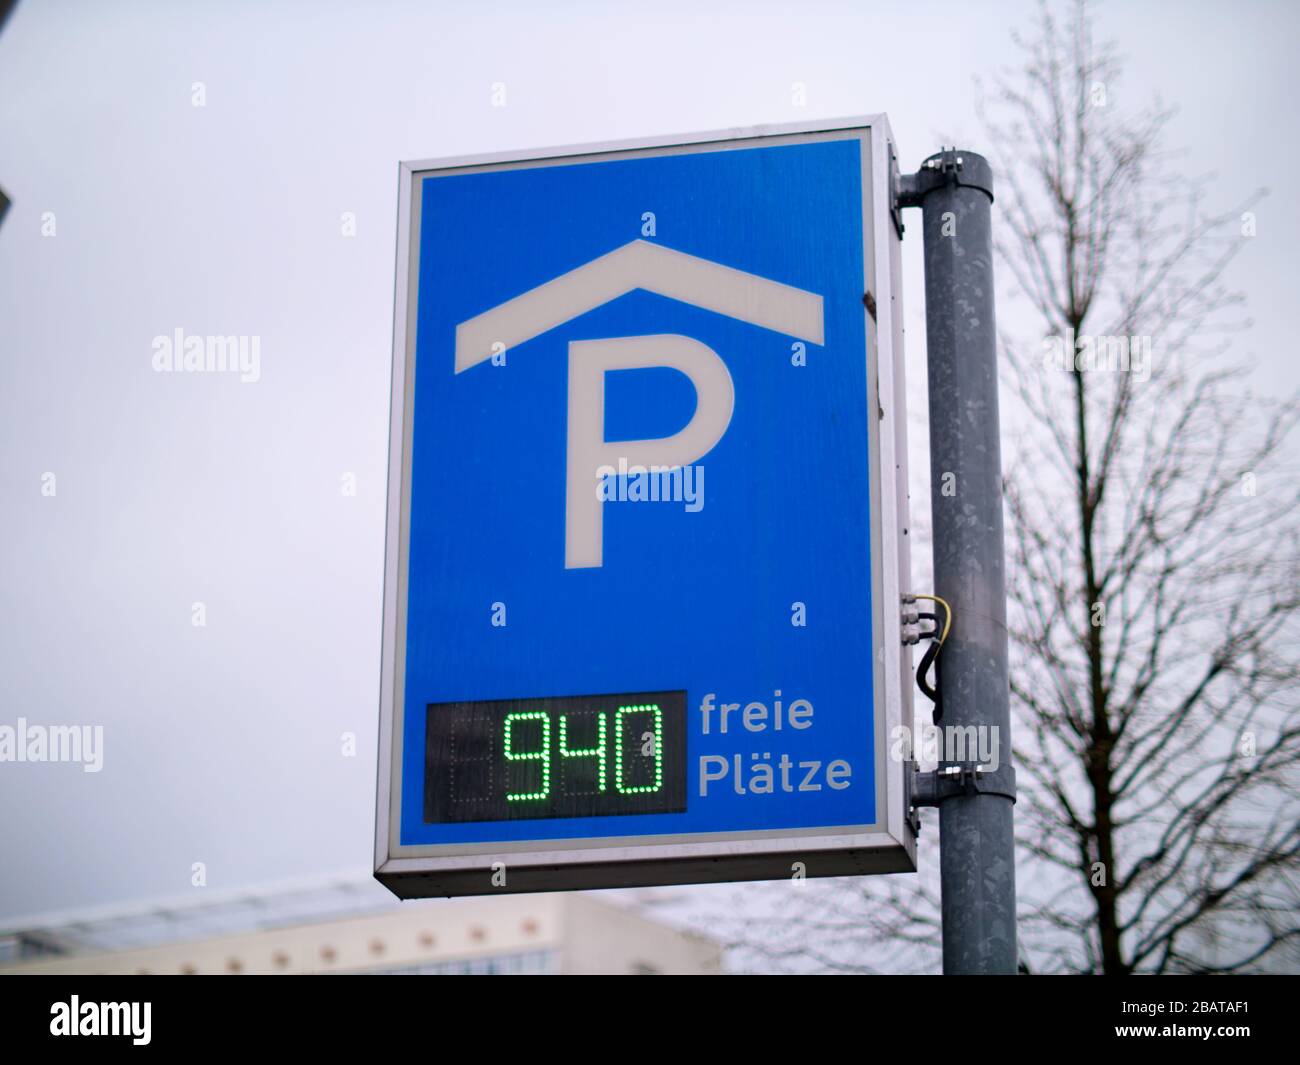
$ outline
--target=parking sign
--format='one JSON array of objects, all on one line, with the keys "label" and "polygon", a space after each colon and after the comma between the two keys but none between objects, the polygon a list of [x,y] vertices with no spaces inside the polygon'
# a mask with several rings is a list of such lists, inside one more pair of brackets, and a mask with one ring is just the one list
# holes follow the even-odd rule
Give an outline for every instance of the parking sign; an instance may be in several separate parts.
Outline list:
[{"label": "parking sign", "polygon": [[892,140],[883,117],[401,165],[375,876],[404,897],[906,871],[915,867],[902,764],[888,755],[892,728],[910,720],[910,674],[899,627],[908,538],[898,242],[891,201]]}]

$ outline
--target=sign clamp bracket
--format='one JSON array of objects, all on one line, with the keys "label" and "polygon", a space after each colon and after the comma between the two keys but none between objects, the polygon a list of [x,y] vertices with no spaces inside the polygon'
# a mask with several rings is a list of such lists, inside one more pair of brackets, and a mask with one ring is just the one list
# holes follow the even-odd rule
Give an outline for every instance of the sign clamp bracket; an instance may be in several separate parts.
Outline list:
[{"label": "sign clamp bracket", "polygon": [[909,812],[913,813],[921,807],[939,807],[948,799],[981,794],[1002,796],[1016,803],[1017,793],[1015,768],[1007,763],[991,771],[982,763],[972,761],[948,763],[933,771],[922,772],[913,760],[908,778],[910,783]]}]

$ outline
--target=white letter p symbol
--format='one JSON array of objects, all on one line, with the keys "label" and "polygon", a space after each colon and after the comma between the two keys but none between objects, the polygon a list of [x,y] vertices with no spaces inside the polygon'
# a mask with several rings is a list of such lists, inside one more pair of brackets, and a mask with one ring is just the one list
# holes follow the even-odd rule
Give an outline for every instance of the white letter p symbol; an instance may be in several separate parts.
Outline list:
[{"label": "white letter p symbol", "polygon": [[[734,408],[734,385],[726,366],[714,350],[699,341],[681,335],[669,334],[569,342],[568,426],[566,500],[566,568],[594,568],[602,566],[603,534],[603,504],[597,490],[603,467],[614,467],[622,457],[628,466],[657,466],[669,468],[690,465],[710,451],[727,430]],[[670,437],[610,443],[605,442],[605,375],[607,371],[665,367],[681,372],[693,383],[697,399],[695,414],[684,428]]]}]

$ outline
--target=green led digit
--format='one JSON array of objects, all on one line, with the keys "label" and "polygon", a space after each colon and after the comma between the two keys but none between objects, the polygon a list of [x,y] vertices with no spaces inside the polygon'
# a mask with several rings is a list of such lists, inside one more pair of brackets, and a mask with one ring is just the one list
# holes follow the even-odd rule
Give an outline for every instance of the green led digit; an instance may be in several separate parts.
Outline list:
[{"label": "green led digit", "polygon": [[[651,793],[661,790],[663,780],[662,715],[658,704],[648,704],[619,707],[615,715],[614,737],[615,749],[615,781],[617,790],[622,794]],[[654,786],[623,787],[623,740],[622,719],[624,715],[630,713],[652,713],[654,718],[653,744],[655,764]]]},{"label": "green led digit", "polygon": [[569,749],[568,744],[567,723],[568,715],[561,715],[559,726],[559,745],[560,755],[565,758],[588,757],[596,757],[598,766],[598,791],[602,792],[606,791],[606,766],[607,762],[606,747],[606,715],[600,712],[597,716],[598,724],[598,736],[594,747],[583,749]]},{"label": "green led digit", "polygon": [[[506,801],[543,800],[548,797],[550,790],[550,757],[551,749],[549,716],[543,712],[516,713],[506,716],[504,724],[504,755],[508,761],[537,761],[541,763],[541,787],[540,791],[515,794],[507,792]],[[542,724],[542,750],[533,752],[514,752],[512,741],[512,728],[514,721],[540,720]]]}]

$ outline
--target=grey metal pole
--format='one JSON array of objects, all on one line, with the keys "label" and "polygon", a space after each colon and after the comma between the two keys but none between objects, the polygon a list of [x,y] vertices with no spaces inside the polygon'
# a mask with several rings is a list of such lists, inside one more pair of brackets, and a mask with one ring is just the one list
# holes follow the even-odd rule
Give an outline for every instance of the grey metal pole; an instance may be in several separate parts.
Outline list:
[{"label": "grey metal pole", "polygon": [[918,173],[899,178],[898,206],[921,206],[925,269],[935,594],[947,600],[953,611],[952,627],[938,660],[943,726],[961,729],[965,738],[977,735],[969,726],[994,730],[1000,763],[996,773],[980,769],[974,752],[962,760],[941,762],[938,774],[917,788],[922,804],[939,805],[944,974],[1011,974],[1017,972],[1013,811],[1015,788],[1011,759],[1002,496],[991,227],[992,170],[983,156],[953,149],[928,158]]}]

